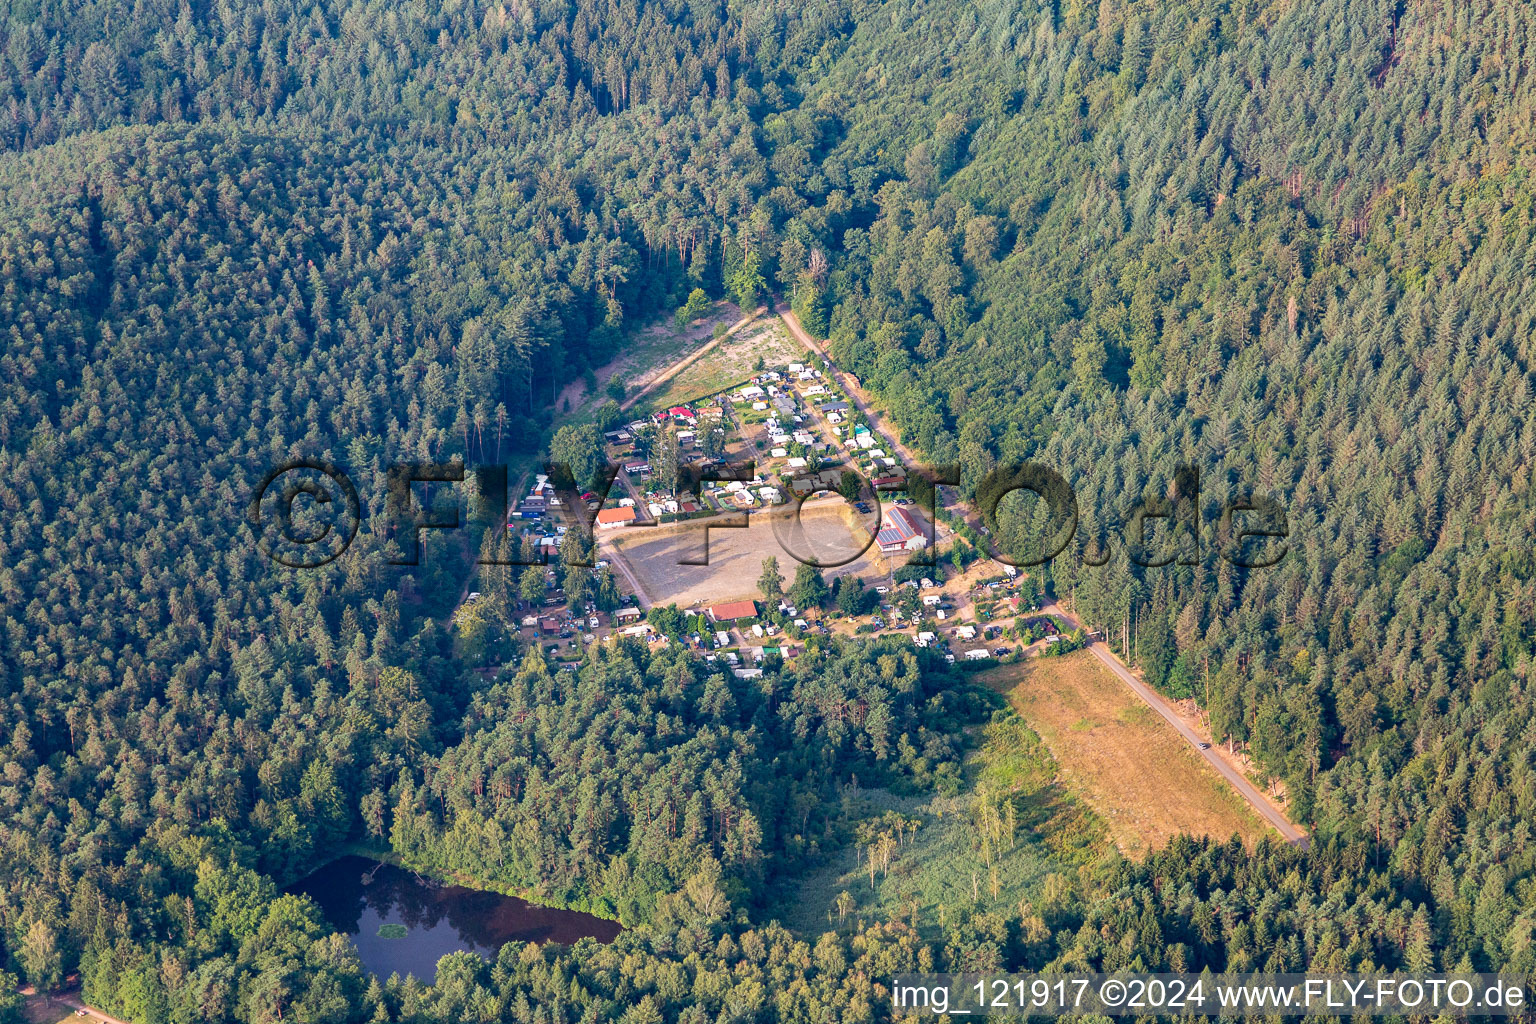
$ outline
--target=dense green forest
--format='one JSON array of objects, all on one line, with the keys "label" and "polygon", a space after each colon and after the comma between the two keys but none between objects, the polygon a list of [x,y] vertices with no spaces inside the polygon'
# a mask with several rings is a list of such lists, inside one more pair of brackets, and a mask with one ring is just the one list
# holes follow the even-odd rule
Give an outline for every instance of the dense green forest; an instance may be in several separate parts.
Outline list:
[{"label": "dense green forest", "polygon": [[[379,0],[14,0],[0,17],[0,874],[0,977],[54,986],[76,970],[92,1003],[135,1021],[865,1021],[881,1018],[880,979],[918,968],[1536,968],[1536,756],[1530,676],[1536,645],[1533,358],[1536,354],[1533,9],[1512,0],[1079,2]],[[368,529],[338,562],[291,573],[260,555],[241,516],[254,481],[283,458],[324,457],[349,467],[376,522],[389,462],[524,457],[546,446],[558,389],[609,361],[639,323],[682,307],[691,291],[755,301],[771,286],[879,397],[908,445],[976,485],[992,467],[1036,458],[1073,482],[1084,523],[1045,579],[1168,692],[1207,703],[1218,734],[1245,746],[1315,835],[1310,850],[1179,840],[1138,864],[1110,857],[1065,867],[1029,905],[959,907],[943,921],[862,920],[799,936],[774,923],[781,888],[839,841],[838,791],[858,781],[914,792],[956,784],[969,732],[995,709],[944,663],[887,643],[827,643],[753,681],[723,676],[677,652],[608,648],[570,674],[522,652],[491,675],[469,670],[443,622],[472,555],[443,546],[415,569],[386,564],[390,540]],[[456,954],[431,985],[371,979],[308,903],[280,889],[349,842],[388,846],[410,862],[620,918],[629,926],[613,946],[506,947],[494,964]],[[1249,490],[1274,495],[1288,513],[1289,554],[1269,570],[1235,570],[1207,544],[1199,564],[1145,569],[1130,562],[1116,525],[1137,497],[1165,489],[1178,463],[1200,468],[1204,513]],[[994,525],[1007,550],[1038,520],[1011,502]]]}]

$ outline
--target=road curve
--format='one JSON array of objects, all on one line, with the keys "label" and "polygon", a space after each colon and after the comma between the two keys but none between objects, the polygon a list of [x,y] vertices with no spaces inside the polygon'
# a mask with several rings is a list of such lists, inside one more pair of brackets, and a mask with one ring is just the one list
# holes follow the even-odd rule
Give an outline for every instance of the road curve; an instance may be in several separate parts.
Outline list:
[{"label": "road curve", "polygon": [[[1149,687],[1130,672],[1104,643],[1089,643],[1090,651],[1150,707],[1157,712],[1257,811],[1277,829],[1287,841],[1304,849],[1309,845],[1309,837],[1294,825],[1257,790],[1246,778],[1211,749],[1202,747],[1203,740]],[[1075,628],[1083,628],[1077,618],[1053,602],[1041,609],[1046,613],[1063,620]]]}]

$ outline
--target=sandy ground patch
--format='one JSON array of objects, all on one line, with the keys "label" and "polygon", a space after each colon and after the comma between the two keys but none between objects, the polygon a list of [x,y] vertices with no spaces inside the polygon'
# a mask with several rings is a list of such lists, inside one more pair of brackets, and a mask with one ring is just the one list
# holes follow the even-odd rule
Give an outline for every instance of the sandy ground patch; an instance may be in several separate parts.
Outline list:
[{"label": "sandy ground patch", "polygon": [[791,551],[827,564],[822,574],[829,584],[838,577],[854,572],[872,583],[905,562],[885,559],[871,543],[866,549],[868,533],[858,525],[858,517],[838,500],[820,506],[808,503],[799,519],[784,510],[748,516],[746,529],[712,528],[708,531],[707,565],[682,564],[706,558],[703,521],[678,527],[630,528],[611,538],[610,550],[623,559],[654,602],[684,607],[758,597],[757,583],[765,557],[776,557],[787,587],[799,564]]}]

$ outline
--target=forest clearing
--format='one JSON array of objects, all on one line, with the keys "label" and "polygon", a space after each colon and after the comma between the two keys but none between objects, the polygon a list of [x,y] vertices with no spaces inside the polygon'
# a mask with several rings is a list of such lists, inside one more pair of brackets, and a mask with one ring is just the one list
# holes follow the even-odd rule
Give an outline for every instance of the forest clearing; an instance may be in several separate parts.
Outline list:
[{"label": "forest clearing", "polygon": [[1042,738],[1060,767],[1063,784],[1086,800],[1106,824],[1115,843],[1128,856],[1139,858],[1181,832],[1223,840],[1236,833],[1249,843],[1268,830],[1248,806],[1196,754],[1173,729],[1133,695],[1086,650],[1058,658],[1039,658],[986,671],[976,677],[1002,694]]},{"label": "forest clearing", "polygon": [[[750,378],[758,367],[792,362],[808,358],[805,349],[792,338],[780,319],[769,314],[744,327],[701,358],[689,364],[654,392],[646,395],[635,405],[635,411],[642,413],[690,402],[721,392]],[[696,338],[696,344],[707,343],[708,334]],[[644,385],[645,377],[635,378],[636,385]],[[646,375],[653,378],[660,374]]]},{"label": "forest clearing", "polygon": [[782,911],[786,925],[811,935],[829,926],[844,926],[856,919],[900,920],[919,930],[939,934],[954,918],[973,912],[1033,915],[1032,906],[1064,897],[1072,889],[1066,877],[1079,866],[1112,854],[1106,825],[1084,800],[1059,783],[1060,769],[1038,735],[1012,710],[1001,710],[977,733],[978,745],[967,758],[960,779],[940,784],[936,792],[908,797],[886,789],[849,787],[843,791],[841,823],[847,842],[823,867],[808,874],[791,892]]},{"label": "forest clearing", "polygon": [[558,414],[555,424],[585,421],[591,418],[602,404],[612,397],[608,389],[616,379],[628,394],[634,395],[661,377],[679,363],[709,344],[714,330],[731,327],[745,315],[736,304],[723,300],[714,303],[701,318],[679,327],[672,317],[659,317],[632,336],[619,354],[609,362],[595,369],[591,379],[577,377],[563,387],[554,407]]}]

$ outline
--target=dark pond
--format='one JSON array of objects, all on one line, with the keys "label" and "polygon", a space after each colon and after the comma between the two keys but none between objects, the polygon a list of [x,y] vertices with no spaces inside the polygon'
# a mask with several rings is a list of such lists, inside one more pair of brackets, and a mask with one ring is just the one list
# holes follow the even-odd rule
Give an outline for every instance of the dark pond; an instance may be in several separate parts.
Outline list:
[{"label": "dark pond", "polygon": [[292,886],[289,891],[310,896],[322,910],[328,923],[353,939],[365,967],[382,979],[397,971],[402,977],[409,973],[426,982],[433,981],[437,959],[456,950],[472,950],[493,959],[504,942],[553,941],[567,944],[588,936],[607,943],[621,931],[619,924],[584,913],[538,906],[516,898],[456,885],[437,884],[408,870],[356,856],[347,856],[331,863]]}]

